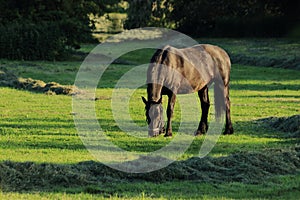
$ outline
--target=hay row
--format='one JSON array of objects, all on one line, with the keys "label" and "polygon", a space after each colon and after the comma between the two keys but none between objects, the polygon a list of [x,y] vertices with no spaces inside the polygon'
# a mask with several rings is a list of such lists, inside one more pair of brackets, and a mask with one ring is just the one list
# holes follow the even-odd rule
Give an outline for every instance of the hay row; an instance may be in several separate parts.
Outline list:
[{"label": "hay row", "polygon": [[300,138],[300,115],[292,115],[294,116],[284,117],[271,117],[259,120],[261,122],[266,126],[269,127],[271,127],[277,130],[285,133],[285,137],[290,138]]},{"label": "hay row", "polygon": [[18,89],[22,89],[34,92],[39,92],[44,93],[50,95],[61,95],[59,94],[68,95],[74,95],[80,93],[80,91],[75,86],[71,85],[62,85],[58,83],[54,82],[45,83],[44,81],[30,78],[25,78],[17,77],[14,73],[2,67],[0,69],[0,86],[12,87]]},{"label": "hay row", "polygon": [[[254,184],[263,182],[267,178],[276,175],[282,175],[299,173],[300,163],[300,147],[290,150],[271,150],[263,152],[244,152],[231,155],[226,157],[214,158],[208,157],[201,159],[196,157],[183,161],[176,161],[167,167],[153,172],[141,174],[131,174],[114,170],[98,162],[92,161],[84,162],[72,165],[52,164],[48,163],[38,164],[31,162],[26,162],[22,163],[18,162],[7,161],[0,163],[0,186],[2,191],[21,191],[36,190],[41,191],[48,190],[52,190],[56,187],[61,188],[68,188],[76,186],[99,185],[107,183],[134,182],[143,182],[147,181],[156,183],[177,180],[191,180],[206,183],[224,183],[233,182],[250,183]],[[143,160],[141,159],[141,165]]]},{"label": "hay row", "polygon": [[273,67],[278,68],[291,69],[300,70],[300,59],[295,57],[296,58],[276,58],[264,57],[260,57],[250,56],[242,54],[232,54],[230,55],[232,62],[232,63],[246,65],[256,66]]}]

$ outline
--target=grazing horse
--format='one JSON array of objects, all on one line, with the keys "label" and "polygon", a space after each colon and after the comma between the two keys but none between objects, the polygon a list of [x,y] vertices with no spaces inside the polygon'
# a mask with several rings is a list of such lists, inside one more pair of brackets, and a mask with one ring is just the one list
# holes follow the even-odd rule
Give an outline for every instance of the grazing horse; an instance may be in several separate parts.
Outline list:
[{"label": "grazing horse", "polygon": [[[215,109],[216,115],[216,119],[220,119],[222,111],[226,109],[226,122],[224,134],[233,134],[233,129],[230,116],[229,84],[231,63],[228,54],[222,49],[216,46],[205,44],[200,44],[187,48],[179,49],[169,46],[157,50],[152,57],[147,73],[147,90],[148,100],[142,97],[143,102],[145,103],[146,117],[148,124],[148,133],[149,137],[156,136],[166,131],[165,137],[172,136],[172,128],[171,121],[177,94],[187,94],[197,92],[200,99],[202,112],[198,128],[195,133],[195,135],[205,134],[208,129],[208,125],[207,120],[210,103],[208,93],[208,88],[211,83],[214,83]],[[167,116],[167,126],[165,131],[164,125],[162,101],[162,95],[168,95]]]}]

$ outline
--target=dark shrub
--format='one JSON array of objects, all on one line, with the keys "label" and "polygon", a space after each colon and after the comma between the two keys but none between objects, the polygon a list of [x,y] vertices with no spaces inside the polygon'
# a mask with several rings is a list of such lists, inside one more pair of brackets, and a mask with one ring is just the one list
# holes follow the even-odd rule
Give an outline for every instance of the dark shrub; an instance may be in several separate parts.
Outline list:
[{"label": "dark shrub", "polygon": [[67,40],[65,36],[61,33],[60,29],[60,25],[56,23],[48,23],[50,22],[38,24],[26,23],[19,24],[19,23],[8,24],[0,26],[0,57],[10,59],[35,60],[59,60],[66,56],[68,51],[68,47],[66,44]]}]

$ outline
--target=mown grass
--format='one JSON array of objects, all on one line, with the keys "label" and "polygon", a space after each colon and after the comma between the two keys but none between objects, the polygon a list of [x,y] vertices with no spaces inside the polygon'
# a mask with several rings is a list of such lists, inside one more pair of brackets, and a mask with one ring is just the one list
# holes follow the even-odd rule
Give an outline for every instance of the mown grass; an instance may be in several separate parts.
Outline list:
[{"label": "mown grass", "polygon": [[221,46],[228,51],[231,55],[238,55],[240,54],[251,57],[266,57],[276,59],[282,59],[291,58],[289,59],[299,58],[300,43],[298,39],[271,38],[243,39],[226,39],[222,38],[218,39],[213,38],[213,39],[204,38],[202,39],[198,39],[199,43],[208,43],[215,44]]},{"label": "mown grass", "polygon": [[[0,98],[1,112],[1,160],[26,161],[64,163],[73,163],[92,158],[85,149],[77,135],[73,122],[72,107],[72,97],[56,95],[52,96],[7,88],[1,88],[1,93],[4,98]],[[232,107],[232,118],[236,133],[230,137],[221,136],[218,143],[211,153],[212,156],[227,155],[239,151],[263,150],[265,148],[284,148],[294,143],[292,138],[290,142],[280,137],[280,133],[271,129],[267,129],[256,120],[273,116],[279,117],[294,115],[300,113],[299,76],[299,71],[234,65],[232,71],[231,93]],[[112,140],[125,149],[133,149],[139,151],[151,151],[167,144],[172,139],[159,138],[141,140],[123,133],[114,121],[111,109],[111,95],[112,89],[98,88],[96,95],[100,100],[96,102],[96,108],[102,129],[107,132]],[[144,113],[144,106],[140,97],[147,95],[144,88],[137,90],[131,98],[132,116],[140,126],[146,125]],[[183,158],[186,158],[197,155],[200,146],[203,141],[203,137],[198,137]],[[180,121],[180,105],[177,103],[174,119],[174,127],[178,126]],[[115,70],[123,66],[115,65]]]},{"label": "mown grass", "polygon": [[[92,155],[88,152],[78,136],[73,120],[72,105],[72,97],[59,95],[48,96],[44,94],[4,87],[0,87],[0,161],[8,160],[18,162],[30,161],[38,163],[73,164],[94,159]],[[295,115],[300,113],[300,71],[293,70],[246,66],[236,64],[232,65],[231,87],[232,117],[236,134],[229,136],[221,136],[209,156],[215,157],[224,156],[239,152],[258,151],[264,151],[270,149],[287,149],[299,144],[299,140],[292,138],[286,138],[284,133],[267,126],[260,120],[271,116],[278,117]],[[152,182],[140,182],[136,181],[119,183],[115,181],[85,187],[48,189],[48,191],[4,192],[0,193],[0,199],[74,199],[115,198],[148,199],[152,198],[163,199],[185,199],[189,198],[202,199],[262,198],[271,199],[296,199],[299,195],[300,175],[273,177],[257,185],[236,182],[230,183],[204,183],[197,181],[174,181],[157,184]],[[133,65],[112,64],[105,73],[96,92],[96,96],[100,99],[95,102],[97,113],[101,126],[113,142],[126,150],[141,152],[150,152],[168,144],[173,139],[161,137],[140,139],[130,136],[120,130],[114,120],[111,110],[111,95],[114,85],[122,74],[131,69]],[[8,61],[2,60],[1,65],[7,67],[20,77],[38,79],[48,82],[53,81],[63,84],[73,84],[80,62],[34,62]],[[144,106],[139,96],[146,95],[145,87],[136,90],[130,101],[131,116],[139,126],[145,126]],[[184,160],[198,155],[204,137],[196,137],[188,150],[180,159]],[[126,55],[121,59],[126,59],[139,64],[149,59],[146,55],[151,55],[151,51],[147,49],[147,53],[135,52],[138,56]],[[180,105],[176,104],[174,120],[174,129],[178,128],[180,120]]]},{"label": "mown grass", "polygon": [[297,199],[300,194],[299,189],[300,175],[294,176],[280,176],[272,178],[260,184],[239,184],[241,183],[212,184],[200,183],[196,181],[175,181],[158,184],[156,183],[134,183],[136,182],[119,184],[115,183],[109,183],[99,186],[89,186],[82,188],[69,189],[61,191],[45,192],[32,192],[28,193],[8,192],[6,193],[0,192],[0,199],[28,199],[32,200],[49,199],[75,200],[88,199],[131,199],[135,200],[146,199],[156,199],[160,200],[167,199],[202,199],[206,200],[217,199],[222,199],[226,200],[233,199],[276,199],[280,200],[285,199]]}]

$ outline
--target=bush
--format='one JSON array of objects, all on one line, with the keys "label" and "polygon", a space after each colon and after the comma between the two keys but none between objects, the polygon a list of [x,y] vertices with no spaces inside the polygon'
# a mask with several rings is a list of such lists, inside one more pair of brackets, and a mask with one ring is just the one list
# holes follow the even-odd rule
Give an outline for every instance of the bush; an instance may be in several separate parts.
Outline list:
[{"label": "bush", "polygon": [[68,52],[68,47],[66,44],[67,40],[65,36],[61,33],[59,24],[52,22],[53,23],[48,22],[48,23],[35,24],[27,23],[16,23],[4,25],[0,26],[0,57],[10,59],[35,60],[59,60],[66,56]]},{"label": "bush", "polygon": [[0,38],[0,58],[31,60],[52,60],[63,59],[68,52],[73,48],[80,48],[80,43],[87,42],[92,42],[92,31],[95,27],[93,21],[89,19],[89,14],[98,14],[101,16],[108,7],[113,6],[119,1],[115,0],[111,1],[105,0],[101,1],[95,0],[88,1],[82,0],[32,0],[0,0],[0,29],[1,33]]}]

